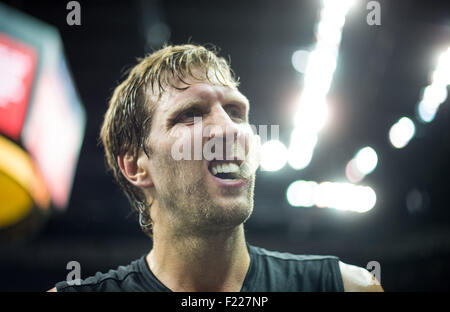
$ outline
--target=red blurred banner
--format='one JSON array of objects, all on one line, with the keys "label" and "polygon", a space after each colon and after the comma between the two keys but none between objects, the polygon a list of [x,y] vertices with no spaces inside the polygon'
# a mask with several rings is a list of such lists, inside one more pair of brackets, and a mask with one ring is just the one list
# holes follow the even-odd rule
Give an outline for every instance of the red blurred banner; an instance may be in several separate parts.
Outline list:
[{"label": "red blurred banner", "polygon": [[21,133],[24,122],[37,64],[37,53],[33,47],[8,36],[0,33],[0,132],[15,140],[20,138]]}]

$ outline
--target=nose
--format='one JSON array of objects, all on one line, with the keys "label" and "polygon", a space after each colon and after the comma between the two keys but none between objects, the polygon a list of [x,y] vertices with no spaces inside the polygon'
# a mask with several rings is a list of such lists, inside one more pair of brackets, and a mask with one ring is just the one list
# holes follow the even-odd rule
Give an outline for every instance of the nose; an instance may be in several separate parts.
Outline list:
[{"label": "nose", "polygon": [[237,123],[232,119],[221,105],[219,105],[213,109],[207,119],[205,128],[207,140],[217,140],[218,143],[224,147],[224,159],[230,160],[233,159],[243,160],[248,151],[248,143],[247,132],[243,124]]},{"label": "nose", "polygon": [[212,110],[208,119],[206,123],[207,131],[207,136],[211,139],[215,138],[230,137],[237,137],[242,131],[239,126],[233,121],[225,110],[220,104]]}]

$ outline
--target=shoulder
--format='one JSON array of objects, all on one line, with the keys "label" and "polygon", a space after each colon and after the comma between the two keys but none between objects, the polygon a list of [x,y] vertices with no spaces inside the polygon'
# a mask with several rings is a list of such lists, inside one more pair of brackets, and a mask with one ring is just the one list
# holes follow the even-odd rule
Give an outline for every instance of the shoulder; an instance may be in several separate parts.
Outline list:
[{"label": "shoulder", "polygon": [[339,265],[339,258],[335,256],[329,255],[301,254],[286,252],[270,251],[263,248],[252,246],[250,251],[253,262],[252,267],[255,274],[259,279],[257,284],[268,286],[261,288],[261,291],[268,291],[265,289],[270,289],[270,291],[296,291],[319,292],[323,291],[330,292],[339,291],[344,291]]},{"label": "shoulder", "polygon": [[339,261],[339,266],[341,273],[344,286],[344,290],[347,292],[383,292],[383,288],[379,282],[370,272],[363,268],[357,266],[344,263],[341,261]]},{"label": "shoulder", "polygon": [[105,292],[114,291],[130,291],[137,290],[139,277],[140,272],[137,263],[142,259],[138,259],[126,266],[119,266],[118,268],[110,270],[106,273],[98,272],[94,275],[81,280],[80,279],[71,281],[62,281],[57,283],[54,288],[51,289],[47,292],[72,292],[107,291]]},{"label": "shoulder", "polygon": [[250,249],[250,253],[258,257],[273,260],[278,260],[279,262],[283,262],[292,261],[306,263],[306,262],[325,261],[339,259],[335,256],[323,255],[314,255],[296,254],[288,252],[283,252],[268,250],[264,248],[249,245]]}]

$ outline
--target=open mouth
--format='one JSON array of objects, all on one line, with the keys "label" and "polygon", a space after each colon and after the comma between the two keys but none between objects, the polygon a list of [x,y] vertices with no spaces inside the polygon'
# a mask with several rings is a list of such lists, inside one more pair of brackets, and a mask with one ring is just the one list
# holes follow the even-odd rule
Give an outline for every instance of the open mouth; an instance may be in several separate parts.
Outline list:
[{"label": "open mouth", "polygon": [[242,161],[236,160],[227,161],[229,160],[214,160],[209,163],[208,169],[211,174],[217,178],[227,181],[231,181],[235,180],[242,179],[241,171],[240,166],[242,163]]}]

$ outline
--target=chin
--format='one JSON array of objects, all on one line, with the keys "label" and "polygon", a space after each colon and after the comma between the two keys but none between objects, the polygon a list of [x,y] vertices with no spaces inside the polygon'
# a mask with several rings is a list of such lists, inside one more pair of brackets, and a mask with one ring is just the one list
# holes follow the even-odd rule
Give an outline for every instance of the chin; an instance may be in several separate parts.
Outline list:
[{"label": "chin", "polygon": [[253,204],[246,201],[239,201],[231,203],[230,202],[217,205],[210,213],[207,218],[210,224],[214,225],[216,227],[233,228],[238,226],[244,223],[248,220],[252,213],[253,209]]}]

